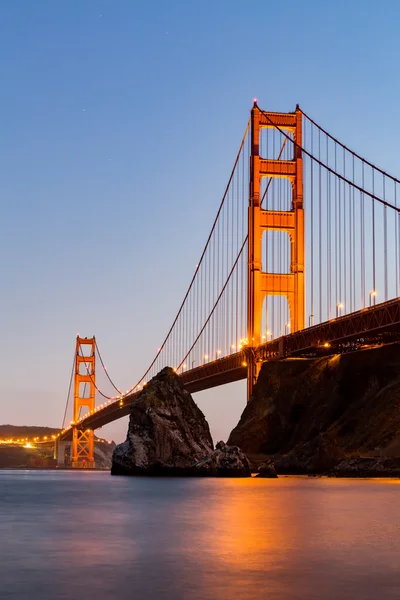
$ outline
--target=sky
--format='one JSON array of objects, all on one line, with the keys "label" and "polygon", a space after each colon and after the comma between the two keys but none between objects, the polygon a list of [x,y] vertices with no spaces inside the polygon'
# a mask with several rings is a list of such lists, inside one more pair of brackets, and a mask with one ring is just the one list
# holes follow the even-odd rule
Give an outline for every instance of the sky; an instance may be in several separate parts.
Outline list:
[{"label": "sky", "polygon": [[[133,0],[1,0],[0,5],[0,203],[0,423],[61,426],[77,333],[83,336],[95,335],[110,375],[121,389],[130,388],[143,374],[167,332],[184,295],[214,219],[246,125],[254,96],[262,109],[289,112],[298,104],[317,122],[350,147],[394,175],[400,176],[398,100],[400,93],[399,59],[400,55],[400,4],[395,0],[385,0],[372,4],[362,0],[261,2],[256,3],[234,0],[156,0],[150,3]],[[226,439],[247,402],[244,381],[194,395],[211,426],[214,439]],[[125,436],[128,421],[123,418],[103,428],[101,435],[121,442]]]}]

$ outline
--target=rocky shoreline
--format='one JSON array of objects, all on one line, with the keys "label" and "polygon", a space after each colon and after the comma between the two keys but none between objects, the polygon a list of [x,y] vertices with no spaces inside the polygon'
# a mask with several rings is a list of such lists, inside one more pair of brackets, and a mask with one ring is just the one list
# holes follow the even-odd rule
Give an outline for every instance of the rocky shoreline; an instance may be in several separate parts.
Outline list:
[{"label": "rocky shoreline", "polygon": [[112,475],[202,476],[213,477],[275,477],[281,475],[324,475],[334,477],[400,477],[400,344],[395,343],[357,352],[314,359],[294,359],[270,361],[263,364],[252,398],[245,408],[238,424],[231,433],[226,443],[220,442],[214,447],[207,421],[176,373],[167,367],[151,380],[132,405],[126,441],[116,447],[112,456]]},{"label": "rocky shoreline", "polygon": [[[264,462],[258,467],[259,460],[252,463],[252,473],[270,471],[276,473],[276,476],[321,476],[343,478],[400,478],[400,458],[364,457],[352,457],[343,459],[332,468],[307,468],[298,461],[290,460],[284,456],[276,456],[265,458]],[[274,475],[257,475],[260,476],[275,476]]]}]

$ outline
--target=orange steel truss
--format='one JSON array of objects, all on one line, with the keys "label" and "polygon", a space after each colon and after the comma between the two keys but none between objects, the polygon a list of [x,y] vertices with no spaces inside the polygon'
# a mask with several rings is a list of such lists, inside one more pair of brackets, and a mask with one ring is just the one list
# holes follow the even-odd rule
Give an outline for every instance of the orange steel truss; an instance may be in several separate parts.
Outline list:
[{"label": "orange steel truss", "polygon": [[[255,101],[251,114],[251,138],[250,181],[248,219],[248,304],[247,325],[249,349],[247,363],[247,399],[250,400],[261,364],[253,350],[261,344],[262,307],[265,297],[271,295],[286,295],[289,307],[291,331],[295,332],[304,328],[305,322],[305,297],[304,274],[305,251],[304,228],[303,187],[301,147],[302,143],[302,113],[297,106],[295,113],[262,112]],[[268,273],[262,271],[262,241],[263,231],[274,230],[285,232],[290,236],[291,260],[290,273]],[[259,157],[260,129],[274,127],[291,132],[296,143],[292,160],[273,160]],[[275,211],[262,209],[260,195],[261,181],[263,177],[273,178],[280,177],[289,179],[292,189],[292,209],[288,211]]]},{"label": "orange steel truss", "polygon": [[[94,411],[95,405],[95,337],[89,338],[81,338],[77,335],[76,344],[74,388],[74,407],[73,424],[77,423],[80,416],[80,412],[81,408],[87,408],[89,412]],[[94,433],[92,429],[81,430],[74,426],[72,440],[72,468],[95,468],[94,451]],[[85,394],[87,389],[89,390],[89,395]]]}]

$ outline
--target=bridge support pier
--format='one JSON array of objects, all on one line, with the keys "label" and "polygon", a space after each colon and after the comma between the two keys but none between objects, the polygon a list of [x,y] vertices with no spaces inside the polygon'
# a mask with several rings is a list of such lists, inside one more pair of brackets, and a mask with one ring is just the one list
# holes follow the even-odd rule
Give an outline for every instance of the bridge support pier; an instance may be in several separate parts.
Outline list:
[{"label": "bridge support pier", "polygon": [[252,348],[248,348],[252,351],[248,353],[248,357],[246,361],[247,363],[247,401],[252,400],[254,387],[257,381],[262,364],[262,361],[257,360],[255,356]]},{"label": "bridge support pier", "polygon": [[66,465],[66,449],[71,447],[71,443],[70,441],[66,441],[56,440],[54,447],[54,458],[55,458],[57,462],[57,466],[61,467],[65,467]]},{"label": "bridge support pier", "polygon": [[[248,221],[248,274],[247,337],[250,348],[255,348],[261,344],[262,307],[265,297],[279,295],[286,297],[289,305],[291,331],[295,332],[304,328],[305,318],[305,297],[304,274],[305,250],[304,227],[302,159],[301,153],[302,137],[302,113],[298,107],[294,113],[269,113],[260,110],[255,101],[251,114],[251,138],[250,179]],[[267,273],[262,270],[262,240],[263,232],[272,230],[284,232],[289,235],[291,251],[290,271],[286,273]],[[288,211],[265,210],[261,208],[260,190],[262,177],[290,179],[292,191],[292,208]],[[279,129],[293,134],[293,160],[286,160],[262,158],[259,154],[260,132],[262,128]],[[248,356],[248,374],[247,399],[250,400],[259,370],[254,357]]]},{"label": "bridge support pier", "polygon": [[[94,411],[95,405],[95,337],[89,338],[81,338],[77,335],[76,346],[75,367],[74,390],[74,409],[73,426],[79,421],[81,408],[85,408],[90,412]],[[94,432],[89,429],[83,431],[74,426],[73,431],[71,464],[72,468],[95,468],[94,451]],[[85,354],[84,348],[89,347]]]}]

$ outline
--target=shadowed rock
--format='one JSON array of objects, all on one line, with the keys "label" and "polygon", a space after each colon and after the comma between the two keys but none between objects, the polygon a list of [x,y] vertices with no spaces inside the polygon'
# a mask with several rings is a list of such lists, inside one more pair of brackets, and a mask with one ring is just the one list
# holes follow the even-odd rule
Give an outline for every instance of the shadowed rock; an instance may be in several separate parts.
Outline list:
[{"label": "shadowed rock", "polygon": [[349,458],[342,461],[333,469],[333,474],[339,477],[400,477],[400,458]]},{"label": "shadowed rock", "polygon": [[256,476],[262,478],[276,478],[278,477],[274,464],[271,462],[267,463],[264,463],[258,468],[258,472]]},{"label": "shadowed rock", "polygon": [[229,446],[222,441],[216,444],[216,449],[208,456],[193,466],[193,475],[197,476],[220,477],[251,477],[251,471],[250,464],[245,454],[237,446]]},{"label": "shadowed rock", "polygon": [[213,450],[213,443],[207,422],[203,414],[183,385],[179,376],[170,368],[166,367],[151,380],[132,405],[126,441],[116,447],[113,454],[111,473],[117,475],[189,475],[191,466]]},{"label": "shadowed rock", "polygon": [[382,458],[400,459],[400,343],[393,343],[360,351],[309,359],[299,358],[265,362],[262,366],[252,399],[247,405],[238,424],[231,433],[227,444],[238,445],[256,465],[267,460],[272,460],[278,474],[307,474],[330,473],[354,474],[387,472],[397,474],[396,465],[386,461],[352,460],[357,457],[366,458],[378,452]]},{"label": "shadowed rock", "polygon": [[323,433],[317,435],[309,441],[296,447],[289,453],[281,458],[274,460],[274,463],[277,473],[284,474],[317,474],[330,472],[344,457],[343,452],[339,447],[333,435],[328,433]]}]

